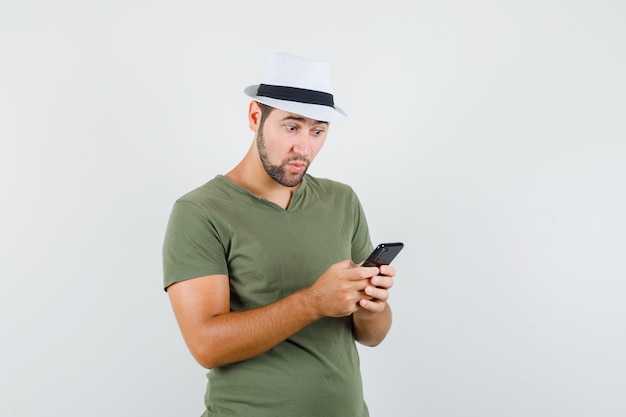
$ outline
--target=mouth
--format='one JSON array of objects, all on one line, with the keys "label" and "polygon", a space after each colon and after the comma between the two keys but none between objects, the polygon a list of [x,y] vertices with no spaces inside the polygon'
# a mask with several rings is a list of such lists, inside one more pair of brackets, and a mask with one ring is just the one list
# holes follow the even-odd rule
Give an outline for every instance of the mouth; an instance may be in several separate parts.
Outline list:
[{"label": "mouth", "polygon": [[286,164],[292,172],[296,173],[300,173],[306,170],[308,166],[308,162],[306,161],[298,160],[294,160],[292,161],[288,161]]},{"label": "mouth", "polygon": [[304,171],[305,170],[307,166],[306,164],[296,163],[290,163],[292,164],[288,164],[288,166],[292,172],[296,173],[300,173]]}]

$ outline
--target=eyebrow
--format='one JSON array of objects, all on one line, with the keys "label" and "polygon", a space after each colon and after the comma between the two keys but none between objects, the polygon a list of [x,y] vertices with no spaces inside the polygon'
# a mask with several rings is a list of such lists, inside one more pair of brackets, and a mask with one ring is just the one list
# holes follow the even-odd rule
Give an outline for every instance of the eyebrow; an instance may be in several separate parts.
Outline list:
[{"label": "eyebrow", "polygon": [[[290,115],[285,117],[280,121],[286,121],[290,120],[297,121],[304,123],[307,119],[309,120],[313,120],[304,117]],[[315,120],[314,119],[312,124],[314,125],[323,124],[328,125],[329,123],[325,121]]]}]

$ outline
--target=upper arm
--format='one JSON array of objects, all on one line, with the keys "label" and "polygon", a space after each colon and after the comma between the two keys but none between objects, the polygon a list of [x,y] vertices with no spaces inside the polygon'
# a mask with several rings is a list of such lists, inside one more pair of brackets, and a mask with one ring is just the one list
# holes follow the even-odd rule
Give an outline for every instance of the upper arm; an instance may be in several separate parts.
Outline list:
[{"label": "upper arm", "polygon": [[[172,209],[167,226],[162,250],[163,272],[163,283],[165,288],[172,288],[177,282],[190,281],[195,281],[195,277],[202,277],[228,274],[227,254],[224,247],[222,238],[215,223],[210,217],[204,207],[186,200],[178,200]],[[190,286],[199,285],[195,282]]]},{"label": "upper arm", "polygon": [[177,321],[186,343],[194,355],[196,355],[197,342],[202,339],[203,327],[211,317],[230,312],[230,293],[228,275],[210,275],[177,282],[166,288]]}]

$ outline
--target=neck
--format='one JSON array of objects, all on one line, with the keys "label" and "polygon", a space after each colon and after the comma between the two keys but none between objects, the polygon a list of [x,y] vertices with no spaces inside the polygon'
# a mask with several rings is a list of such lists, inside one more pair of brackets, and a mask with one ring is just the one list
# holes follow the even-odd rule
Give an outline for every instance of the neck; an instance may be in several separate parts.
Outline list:
[{"label": "neck", "polygon": [[255,146],[253,144],[240,163],[225,175],[230,180],[239,186],[249,191],[258,197],[266,199],[286,209],[287,209],[294,191],[300,187],[300,184],[293,187],[287,187],[280,184],[269,176],[261,163]]}]

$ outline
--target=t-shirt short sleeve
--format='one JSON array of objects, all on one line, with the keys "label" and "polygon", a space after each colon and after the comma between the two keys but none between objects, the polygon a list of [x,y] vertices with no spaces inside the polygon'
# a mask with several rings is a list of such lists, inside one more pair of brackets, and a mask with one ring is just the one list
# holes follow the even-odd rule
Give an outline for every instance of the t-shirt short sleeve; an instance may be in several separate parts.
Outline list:
[{"label": "t-shirt short sleeve", "polygon": [[173,283],[203,276],[222,274],[228,274],[228,268],[224,248],[216,228],[212,223],[208,214],[204,208],[193,202],[182,200],[178,200],[174,205],[167,225],[163,248],[163,283],[165,289]]},{"label": "t-shirt short sleeve", "polygon": [[354,222],[354,233],[352,239],[352,260],[356,263],[363,262],[373,249],[373,246],[371,240],[366,216],[360,203],[356,195],[352,191],[352,207]]}]

